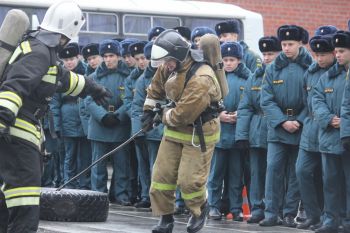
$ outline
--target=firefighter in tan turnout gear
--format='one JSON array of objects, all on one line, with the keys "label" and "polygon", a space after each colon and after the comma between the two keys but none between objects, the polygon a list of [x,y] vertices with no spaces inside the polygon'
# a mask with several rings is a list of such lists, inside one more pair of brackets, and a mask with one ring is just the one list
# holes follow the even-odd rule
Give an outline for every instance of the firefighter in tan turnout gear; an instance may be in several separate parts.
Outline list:
[{"label": "firefighter in tan turnout gear", "polygon": [[85,21],[81,10],[76,3],[69,1],[55,3],[48,9],[39,30],[29,33],[15,50],[3,75],[3,81],[0,88],[0,177],[4,182],[0,194],[0,232],[17,233],[31,233],[37,232],[39,220],[39,209],[41,174],[41,164],[42,156],[40,152],[42,140],[40,120],[44,116],[51,98],[56,91],[65,93],[67,95],[83,97],[90,94],[98,104],[103,104],[110,95],[106,89],[87,78],[64,69],[58,65],[57,53],[69,40],[77,35]]},{"label": "firefighter in tan turnout gear", "polygon": [[147,97],[144,105],[143,128],[152,128],[155,114],[153,109],[166,101],[171,102],[162,110],[162,121],[165,126],[164,133],[153,170],[152,180],[150,192],[151,206],[154,215],[161,216],[159,223],[151,229],[153,233],[172,232],[174,225],[173,215],[175,198],[174,193],[178,185],[186,205],[190,210],[191,216],[187,225],[187,232],[197,232],[203,227],[208,210],[206,198],[206,184],[215,143],[219,140],[220,132],[220,125],[218,117],[218,103],[221,98],[220,87],[212,68],[208,65],[198,62],[198,53],[190,49],[190,44],[174,30],[166,30],[155,40],[152,48],[151,61],[153,66],[159,67],[147,91]]}]

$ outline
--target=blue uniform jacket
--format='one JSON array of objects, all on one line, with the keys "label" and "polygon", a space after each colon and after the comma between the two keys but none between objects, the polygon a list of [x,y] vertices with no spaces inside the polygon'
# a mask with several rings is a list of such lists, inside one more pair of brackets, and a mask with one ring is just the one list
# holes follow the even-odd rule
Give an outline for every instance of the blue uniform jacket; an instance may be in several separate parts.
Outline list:
[{"label": "blue uniform jacket", "polygon": [[254,73],[256,69],[262,66],[262,61],[259,55],[254,52],[255,51],[250,50],[247,44],[243,41],[239,41],[239,44],[242,46],[243,50],[243,58],[242,60],[245,64],[248,69],[253,73]]},{"label": "blue uniform jacket", "polygon": [[[250,78],[251,74],[250,70],[246,67],[244,63],[240,63],[236,69],[232,72],[226,74],[229,91],[228,95],[224,98],[223,103],[225,107],[225,111],[229,112],[233,112],[237,111],[238,106],[242,96],[246,81]],[[229,149],[234,147],[235,142],[235,138],[236,124],[232,124],[221,122],[221,126],[220,141],[216,145],[217,148],[225,149]]]},{"label": "blue uniform jacket", "polygon": [[[151,67],[151,65],[149,65],[144,72],[139,78],[136,83],[135,92],[134,98],[132,104],[131,116],[132,122],[132,134],[136,133],[137,132],[142,128],[141,118],[143,113],[143,108],[147,93],[146,89],[149,86],[156,71],[156,69]],[[155,128],[146,133],[146,139],[148,140],[161,141],[161,139],[163,135],[163,131],[164,125],[161,123]]]},{"label": "blue uniform jacket", "polygon": [[[100,84],[109,89],[112,93],[113,97],[109,99],[108,106],[98,106],[93,100],[90,96],[86,98],[85,103],[88,110],[91,116],[89,120],[88,135],[88,139],[105,142],[122,142],[129,138],[130,132],[130,121],[127,115],[125,106],[123,103],[125,94],[125,90],[124,83],[126,78],[129,74],[127,66],[120,60],[116,69],[111,70],[107,68],[104,62],[101,64],[91,76],[96,82]],[[118,119],[121,121],[119,125],[112,127],[106,128],[101,122],[102,118],[108,113],[108,110],[112,111],[114,107],[114,113],[118,115]]]},{"label": "blue uniform jacket", "polygon": [[238,115],[235,141],[242,140],[249,140],[250,147],[255,148],[267,148],[267,125],[266,118],[263,113],[260,105],[261,87],[266,66],[264,65],[254,72],[251,79],[248,79],[243,93],[243,97],[239,104],[238,109]]},{"label": "blue uniform jacket", "polygon": [[349,73],[350,71],[348,69],[346,80],[346,84],[343,99],[341,110],[341,125],[340,132],[341,138],[350,137],[350,88]]},{"label": "blue uniform jacket", "polygon": [[329,67],[325,68],[321,68],[315,61],[305,73],[304,80],[306,82],[307,98],[307,108],[308,114],[305,119],[303,123],[303,128],[299,147],[306,151],[315,152],[319,152],[319,144],[318,135],[319,127],[317,122],[314,116],[314,112],[312,108],[312,97],[315,87],[318,82],[320,77],[329,69]]},{"label": "blue uniform jacket", "polygon": [[[53,112],[55,128],[60,132],[62,136],[67,137],[81,137],[85,135],[79,113],[78,97],[68,96],[62,93],[58,94],[55,94],[53,97],[52,105],[55,105]],[[86,65],[80,60],[76,68],[71,71],[83,75],[85,71]]]},{"label": "blue uniform jacket", "polygon": [[340,113],[343,95],[345,87],[346,81],[346,72],[344,66],[341,66],[337,63],[329,69],[325,74],[321,76],[319,81],[315,88],[312,98],[312,107],[315,113],[315,117],[319,124],[319,148],[320,152],[324,153],[337,154],[342,154],[344,150],[340,140],[340,128],[337,129],[331,126],[330,123],[333,117],[336,116],[340,117]]},{"label": "blue uniform jacket", "polygon": [[131,119],[131,109],[132,103],[134,96],[136,82],[143,72],[144,71],[138,68],[135,68],[126,79],[125,82],[125,92],[124,105],[125,103],[127,113],[130,119]]},{"label": "blue uniform jacket", "polygon": [[306,91],[304,80],[304,74],[312,62],[312,58],[308,51],[303,47],[301,47],[297,58],[293,61],[287,58],[283,52],[279,54],[273,63],[266,68],[265,77],[262,87],[261,96],[261,106],[265,115],[266,115],[268,127],[268,142],[277,142],[294,145],[298,145],[300,141],[301,129],[294,133],[289,133],[282,127],[282,123],[288,120],[296,120],[301,124],[302,124],[307,114]]}]

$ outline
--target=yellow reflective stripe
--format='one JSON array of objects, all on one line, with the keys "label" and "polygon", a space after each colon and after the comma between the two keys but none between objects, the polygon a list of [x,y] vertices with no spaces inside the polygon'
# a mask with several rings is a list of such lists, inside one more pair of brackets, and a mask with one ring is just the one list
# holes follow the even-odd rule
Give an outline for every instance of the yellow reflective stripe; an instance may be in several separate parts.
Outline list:
[{"label": "yellow reflective stripe", "polygon": [[16,104],[9,100],[4,99],[0,99],[0,106],[4,107],[11,111],[15,116],[17,115],[19,108]]},{"label": "yellow reflective stripe", "polygon": [[5,191],[4,192],[5,198],[8,199],[13,197],[18,196],[40,195],[41,189],[40,187],[21,187],[19,188],[9,189]]},{"label": "yellow reflective stripe", "polygon": [[12,55],[9,61],[9,64],[12,64],[22,52],[22,50],[20,46],[18,46]]},{"label": "yellow reflective stripe", "polygon": [[[73,72],[70,72],[70,81],[69,81],[70,83],[69,88],[65,94],[68,95],[72,95],[72,93],[76,91],[76,89],[79,85],[80,80],[81,82],[79,75]],[[84,86],[85,84],[85,78],[84,80]]]},{"label": "yellow reflective stripe", "polygon": [[162,183],[152,182],[151,187],[158,190],[167,191],[175,191],[177,186],[177,185],[170,184],[166,184]]},{"label": "yellow reflective stripe", "polygon": [[26,121],[19,118],[16,118],[15,125],[17,127],[25,130],[30,132],[35,135],[40,139],[41,137],[41,131],[37,129],[34,125]]},{"label": "yellow reflective stripe", "polygon": [[32,143],[40,148],[41,140],[37,138],[37,137],[32,134],[28,132],[14,127],[10,127],[10,135],[20,138],[21,138]]},{"label": "yellow reflective stripe", "polygon": [[[164,136],[170,137],[178,140],[191,142],[192,140],[192,134],[188,134],[172,130],[171,130],[167,127],[165,127],[164,130]],[[205,135],[204,138],[206,143],[208,143],[217,142],[220,138],[220,131],[219,131],[212,135]],[[199,138],[196,134],[194,140],[195,143],[199,143]]]},{"label": "yellow reflective stripe", "polygon": [[25,54],[26,54],[32,51],[31,48],[29,41],[25,41],[21,43],[21,47],[24,55]]},{"label": "yellow reflective stripe", "polygon": [[57,75],[58,71],[57,67],[56,66],[52,66],[50,67],[49,68],[49,69],[47,73],[49,75]]},{"label": "yellow reflective stripe", "polygon": [[76,96],[80,94],[82,91],[85,85],[85,79],[83,75],[76,75],[78,76],[78,80],[75,88],[70,95],[72,96]]},{"label": "yellow reflective stripe", "polygon": [[7,200],[6,201],[7,208],[9,208],[19,206],[37,205],[39,205],[40,201],[40,197],[21,197],[19,198],[15,198]]},{"label": "yellow reflective stripe", "polygon": [[195,198],[198,197],[204,196],[206,191],[204,188],[203,190],[196,192],[187,194],[182,192],[181,193],[182,198],[185,200],[190,200]]},{"label": "yellow reflective stripe", "polygon": [[37,129],[34,125],[22,119],[16,118],[15,124],[14,126],[10,126],[10,135],[20,138],[21,138],[34,144],[39,147],[40,147],[41,141],[41,130]]},{"label": "yellow reflective stripe", "polygon": [[3,99],[7,99],[13,102],[19,106],[17,107],[21,107],[22,105],[22,101],[21,97],[14,92],[8,91],[3,91],[5,92],[0,92],[0,98]]},{"label": "yellow reflective stripe", "polygon": [[6,128],[6,126],[4,124],[0,123],[0,127]]},{"label": "yellow reflective stripe", "polygon": [[54,75],[44,75],[42,79],[42,81],[53,84],[56,84],[56,76]]}]

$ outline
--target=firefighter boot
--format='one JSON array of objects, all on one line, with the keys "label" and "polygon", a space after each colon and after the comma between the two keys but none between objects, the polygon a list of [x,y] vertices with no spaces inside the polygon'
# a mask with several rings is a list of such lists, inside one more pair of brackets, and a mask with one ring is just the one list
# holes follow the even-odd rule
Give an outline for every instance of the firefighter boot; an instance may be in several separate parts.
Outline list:
[{"label": "firefighter boot", "polygon": [[187,232],[190,233],[195,233],[202,229],[205,223],[206,219],[209,209],[207,202],[201,206],[201,212],[200,216],[197,217],[192,214],[188,222],[187,227]]},{"label": "firefighter boot", "polygon": [[174,221],[173,214],[169,214],[167,215],[162,215],[159,222],[158,221],[158,225],[154,226],[152,229],[152,233],[172,233],[172,232],[174,225]]}]

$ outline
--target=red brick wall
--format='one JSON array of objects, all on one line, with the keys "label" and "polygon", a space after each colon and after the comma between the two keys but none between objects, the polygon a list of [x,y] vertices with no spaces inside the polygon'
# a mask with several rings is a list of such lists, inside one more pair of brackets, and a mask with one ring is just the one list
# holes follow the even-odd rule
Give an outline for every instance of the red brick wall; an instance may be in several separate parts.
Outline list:
[{"label": "red brick wall", "polygon": [[[309,31],[311,37],[313,36],[316,28],[322,25],[333,25],[342,30],[348,30],[347,23],[350,18],[350,0],[294,0],[296,1],[288,0],[211,0],[216,2],[229,3],[239,6],[245,9],[260,13],[263,17],[264,29],[264,35],[275,35],[278,27],[284,24],[294,24],[302,26]],[[210,0],[201,0],[205,2]]]}]

